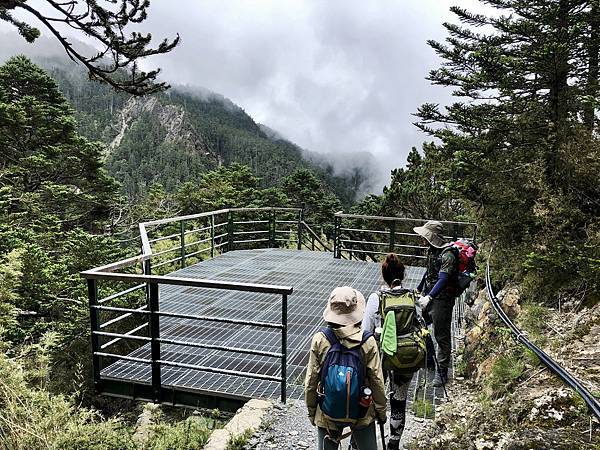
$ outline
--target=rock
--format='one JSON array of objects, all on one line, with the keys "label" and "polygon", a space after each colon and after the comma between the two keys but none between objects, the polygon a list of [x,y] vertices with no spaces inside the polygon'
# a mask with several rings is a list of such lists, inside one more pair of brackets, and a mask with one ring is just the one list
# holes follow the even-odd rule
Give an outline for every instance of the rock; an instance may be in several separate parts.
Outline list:
[{"label": "rock", "polygon": [[272,402],[264,400],[252,399],[245,404],[227,424],[223,429],[213,431],[209,441],[205,447],[205,450],[222,450],[226,448],[228,440],[233,436],[243,435],[248,430],[258,430],[266,413],[272,408]]},{"label": "rock", "polygon": [[157,415],[160,413],[160,405],[150,403],[146,403],[136,423],[136,429],[132,439],[141,447],[139,448],[145,447],[145,445],[154,433],[151,426],[155,424]]},{"label": "rock", "polygon": [[518,288],[514,287],[509,287],[500,291],[497,296],[506,314],[512,319],[516,318],[519,314],[521,310],[519,303],[520,299],[520,292]]}]

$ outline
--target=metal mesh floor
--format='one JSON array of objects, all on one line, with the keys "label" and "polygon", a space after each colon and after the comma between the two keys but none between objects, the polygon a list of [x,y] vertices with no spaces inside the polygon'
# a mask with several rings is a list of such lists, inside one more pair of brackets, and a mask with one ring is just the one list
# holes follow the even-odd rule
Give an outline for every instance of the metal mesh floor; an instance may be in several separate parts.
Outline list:
[{"label": "metal mesh floor", "polygon": [[[275,249],[257,249],[233,251],[175,272],[176,276],[218,280],[294,286],[294,292],[288,299],[288,398],[297,399],[302,397],[302,384],[312,336],[323,324],[322,312],[331,290],[337,286],[348,285],[360,290],[366,297],[381,286],[380,264],[334,259],[332,253]],[[281,297],[277,295],[175,286],[160,286],[160,310],[165,311],[208,316],[281,323]],[[216,345],[235,346],[275,352],[281,352],[281,334],[279,330],[162,317],[160,325],[161,337]],[[212,394],[245,398],[279,398],[280,383],[173,367],[162,367],[162,387],[208,392]],[[247,355],[176,345],[162,344],[161,359],[183,363],[278,376],[281,372],[279,359],[261,356]],[[130,361],[118,361],[101,370],[101,378],[147,384],[151,383],[151,369],[149,365]],[[425,270],[421,267],[407,267],[404,286],[408,288],[415,288]],[[150,345],[144,345],[130,354],[135,357],[150,359]]]}]

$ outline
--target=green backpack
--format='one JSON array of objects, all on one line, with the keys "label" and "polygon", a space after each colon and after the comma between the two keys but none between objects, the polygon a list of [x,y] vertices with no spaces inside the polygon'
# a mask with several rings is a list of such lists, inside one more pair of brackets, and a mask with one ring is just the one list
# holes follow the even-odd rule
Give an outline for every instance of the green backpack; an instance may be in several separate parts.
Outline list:
[{"label": "green backpack", "polygon": [[387,290],[379,292],[379,301],[380,307],[379,311],[383,321],[382,332],[380,339],[380,344],[382,352],[383,369],[411,373],[424,366],[425,358],[425,338],[428,333],[427,328],[418,321],[415,304],[415,296],[410,290],[402,290]]}]

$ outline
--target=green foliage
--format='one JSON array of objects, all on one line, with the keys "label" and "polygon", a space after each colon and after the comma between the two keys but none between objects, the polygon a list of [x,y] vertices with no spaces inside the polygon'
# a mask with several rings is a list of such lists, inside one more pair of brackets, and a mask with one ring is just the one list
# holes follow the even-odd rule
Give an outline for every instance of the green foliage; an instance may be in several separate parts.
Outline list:
[{"label": "green foliage", "polygon": [[463,210],[454,193],[440,181],[448,170],[445,166],[445,162],[438,147],[434,143],[423,144],[423,156],[413,147],[407,158],[407,167],[392,170],[390,186],[383,189],[382,215],[395,215],[403,217],[430,218],[456,220]]},{"label": "green foliage", "polygon": [[[100,144],[90,142],[77,134],[72,110],[53,80],[25,57],[14,57],[0,68],[0,115],[5,114],[0,121],[0,241],[0,270],[5,275],[0,282],[2,317],[2,338],[14,345],[7,346],[12,353],[19,353],[19,344],[25,339],[35,342],[45,336],[44,365],[62,364],[62,372],[50,371],[36,378],[44,379],[45,386],[62,386],[70,390],[76,371],[85,366],[80,359],[87,360],[88,334],[88,312],[86,306],[85,287],[78,275],[79,271],[116,259],[124,253],[113,239],[94,234],[102,231],[114,205],[118,200],[118,186],[102,167]],[[13,321],[16,310],[28,311],[35,318],[18,324]]]},{"label": "green foliage", "polygon": [[254,429],[246,429],[243,434],[236,435],[232,435],[227,442],[226,450],[243,450],[254,433]]},{"label": "green foliage", "polygon": [[[216,94],[176,88],[150,98],[131,98],[96,83],[91,83],[82,71],[49,62],[48,65],[61,90],[74,106],[78,130],[87,138],[100,140],[107,144],[118,142],[107,154],[107,169],[123,186],[124,191],[131,200],[138,201],[144,197],[153,183],[161,184],[169,194],[175,193],[182,182],[198,183],[204,173],[224,165],[239,164],[248,166],[260,180],[260,187],[265,188],[280,185],[285,177],[289,176],[299,169],[307,169],[313,172],[330,193],[335,193],[347,207],[354,201],[356,194],[355,181],[364,182],[362,171],[352,176],[337,176],[328,164],[307,158],[299,147],[285,140],[267,135],[253,119],[240,108],[227,99]],[[125,116],[126,127],[119,141],[114,141],[122,124],[121,112]]]},{"label": "green foliage", "polygon": [[546,307],[532,303],[524,304],[521,312],[518,317],[519,323],[524,331],[526,331],[533,340],[537,342],[542,338],[547,328],[547,322],[550,318],[550,312]]},{"label": "green foliage", "polygon": [[11,339],[18,333],[17,310],[16,306],[19,302],[19,296],[17,292],[21,282],[21,262],[22,252],[18,250],[13,250],[6,256],[4,261],[0,262],[0,342],[5,339]]},{"label": "green foliage", "polygon": [[283,189],[289,200],[288,205],[294,207],[303,207],[305,221],[312,225],[319,226],[328,237],[331,237],[333,230],[333,215],[342,209],[340,201],[332,194],[328,193],[324,185],[310,170],[304,169],[298,169],[291,175],[283,180]]},{"label": "green foliage", "polygon": [[10,214],[16,226],[30,227],[37,231],[52,229],[66,230],[81,226],[91,230],[98,220],[108,215],[111,200],[116,196],[117,186],[107,175],[101,164],[101,147],[96,143],[92,143],[76,134],[72,110],[52,79],[42,70],[24,57],[13,57],[0,68],[0,162],[1,170],[0,186],[4,193],[4,214]]},{"label": "green foliage", "polygon": [[192,417],[174,424],[161,424],[153,427],[153,434],[145,448],[149,450],[168,450],[172,449],[185,450],[194,450],[202,447],[207,443],[212,431],[211,423],[208,419],[200,417]]},{"label": "green foliage", "polygon": [[261,203],[262,197],[259,186],[259,180],[248,167],[237,164],[229,166],[223,166],[202,175],[198,183],[187,182],[182,185],[175,196],[180,210],[183,214],[190,214],[216,210],[233,207],[260,206],[272,206]]},{"label": "green foliage", "polygon": [[44,448],[55,449],[131,449],[135,448],[129,431],[121,421],[114,419],[105,421],[94,411],[73,406],[68,400],[61,396],[51,396],[47,391],[29,388],[25,381],[23,371],[15,364],[0,353],[0,425],[0,444],[1,448],[22,449]]},{"label": "green foliage", "polygon": [[411,408],[413,413],[416,417],[421,418],[431,419],[435,417],[435,406],[430,402],[426,400],[418,399],[413,402]]},{"label": "green foliage", "polygon": [[129,199],[136,200],[143,198],[148,192],[149,186],[155,183],[160,183],[168,192],[174,192],[182,182],[198,180],[202,173],[216,166],[215,162],[198,157],[191,151],[180,144],[165,141],[167,131],[156,115],[145,111],[131,126],[125,134],[119,146],[114,149],[109,158],[107,168],[124,186],[125,192]]},{"label": "green foliage", "polygon": [[523,374],[525,370],[525,364],[520,353],[509,353],[499,356],[498,359],[494,362],[490,376],[485,380],[491,397],[496,398],[510,392],[514,384]]},{"label": "green foliage", "polygon": [[600,143],[593,111],[600,96],[598,85],[598,56],[600,45],[597,3],[566,0],[558,2],[509,0],[488,2],[499,14],[490,15],[472,14],[460,7],[451,8],[461,23],[445,23],[449,35],[445,43],[430,41],[430,45],[443,60],[442,66],[430,72],[429,79],[435,84],[452,88],[457,100],[443,110],[433,104],[424,104],[418,111],[418,127],[442,141],[436,148],[437,174],[440,185],[467,206],[480,226],[480,234],[496,242],[496,257],[508,274],[523,274],[527,281],[530,296],[537,294],[544,301],[554,303],[561,294],[581,295],[592,303],[596,301],[600,278],[594,261],[598,260],[598,235],[590,232],[600,214],[600,186],[597,182]]}]

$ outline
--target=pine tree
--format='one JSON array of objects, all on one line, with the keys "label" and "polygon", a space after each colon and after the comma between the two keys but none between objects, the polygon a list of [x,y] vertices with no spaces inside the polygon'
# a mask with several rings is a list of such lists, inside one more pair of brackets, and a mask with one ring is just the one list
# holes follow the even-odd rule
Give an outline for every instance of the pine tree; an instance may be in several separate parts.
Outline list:
[{"label": "pine tree", "polygon": [[101,161],[102,145],[88,141],[77,134],[72,109],[59,91],[55,82],[41,69],[24,57],[13,57],[0,68],[0,189],[3,195],[4,214],[9,215],[13,226],[25,226],[42,231],[54,228],[64,232],[81,226],[89,230],[97,228],[100,222],[108,217],[112,202],[117,195],[118,185],[106,174]]},{"label": "pine tree", "polygon": [[599,170],[596,111],[598,102],[598,53],[599,47],[598,0],[484,0],[498,12],[493,15],[474,14],[460,7],[452,7],[461,24],[444,24],[449,34],[445,43],[430,41],[430,45],[443,60],[441,67],[430,72],[429,79],[432,83],[452,88],[456,101],[442,110],[436,104],[425,104],[419,109],[417,126],[441,140],[440,152],[443,162],[441,182],[467,204],[472,205],[486,235],[499,241],[499,248],[509,251],[509,259],[518,265],[528,255],[529,260],[543,261],[544,270],[568,271],[566,278],[583,273],[579,261],[590,261],[582,252],[589,235],[584,230],[596,221],[600,211],[598,183],[589,177],[588,169],[573,164],[574,154]]}]

